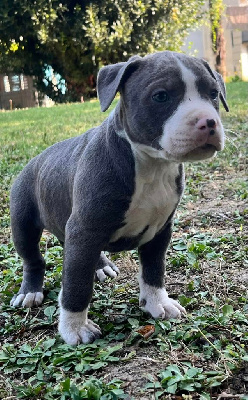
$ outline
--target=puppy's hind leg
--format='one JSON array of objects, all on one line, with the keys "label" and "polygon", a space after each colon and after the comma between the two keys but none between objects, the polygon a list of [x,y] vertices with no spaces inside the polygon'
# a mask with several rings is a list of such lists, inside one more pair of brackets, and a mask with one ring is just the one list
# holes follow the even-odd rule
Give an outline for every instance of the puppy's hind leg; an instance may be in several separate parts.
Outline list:
[{"label": "puppy's hind leg", "polygon": [[119,268],[111,261],[107,258],[103,252],[101,252],[101,255],[96,268],[96,278],[101,282],[103,282],[108,276],[112,278],[116,278],[119,273]]},{"label": "puppy's hind leg", "polygon": [[23,260],[23,280],[17,295],[13,297],[10,304],[13,306],[21,306],[28,307],[37,306],[41,304],[44,298],[42,289],[45,270],[45,262],[40,252],[39,243],[43,228],[41,224],[38,211],[33,202],[29,199],[25,197],[25,205],[20,200],[20,196],[12,195],[11,202],[11,218],[12,234],[13,240],[16,250]]}]

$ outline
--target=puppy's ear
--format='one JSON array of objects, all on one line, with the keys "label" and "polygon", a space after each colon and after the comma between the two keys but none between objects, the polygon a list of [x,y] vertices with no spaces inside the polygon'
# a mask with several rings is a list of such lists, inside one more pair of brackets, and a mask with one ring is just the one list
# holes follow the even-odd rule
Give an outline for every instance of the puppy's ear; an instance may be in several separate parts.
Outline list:
[{"label": "puppy's ear", "polygon": [[120,87],[120,85],[124,79],[126,79],[130,76],[132,72],[138,68],[138,60],[142,60],[140,56],[133,56],[126,62],[122,62],[115,64],[106,66],[100,69],[97,79],[97,89],[98,97],[100,101],[101,109],[103,112],[107,110],[112,102],[116,94]]},{"label": "puppy's ear", "polygon": [[224,107],[227,112],[229,112],[229,108],[226,101],[226,87],[223,79],[221,75],[217,71],[213,71],[216,79],[219,85],[221,90],[220,97],[221,100]]},{"label": "puppy's ear", "polygon": [[229,108],[227,103],[226,100],[226,89],[224,81],[221,75],[217,72],[212,70],[210,66],[206,61],[202,59],[202,61],[204,65],[209,72],[217,82],[219,86],[220,90],[220,99],[226,111],[229,112]]}]

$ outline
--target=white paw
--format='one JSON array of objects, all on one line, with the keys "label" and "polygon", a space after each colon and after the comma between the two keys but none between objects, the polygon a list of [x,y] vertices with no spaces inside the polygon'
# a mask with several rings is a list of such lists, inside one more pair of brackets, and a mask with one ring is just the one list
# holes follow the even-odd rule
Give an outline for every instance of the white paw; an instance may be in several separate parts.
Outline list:
[{"label": "white paw", "polygon": [[143,283],[141,287],[140,300],[140,305],[142,309],[152,315],[152,317],[156,319],[161,318],[161,319],[180,318],[181,314],[186,314],[185,308],[180,305],[177,301],[169,297],[165,289],[161,288],[159,289],[148,285]]},{"label": "white paw", "polygon": [[41,305],[44,298],[44,296],[42,292],[36,292],[32,293],[30,292],[25,295],[26,294],[18,294],[13,297],[10,303],[10,305],[16,307],[21,306],[25,307],[30,308],[34,306],[38,306]]},{"label": "white paw", "polygon": [[100,269],[96,270],[96,275],[99,281],[102,282],[107,278],[107,276],[111,277],[112,278],[116,278],[119,272],[118,266],[117,268],[113,263],[110,267],[110,265],[105,266],[103,269]]},{"label": "white paw", "polygon": [[87,318],[87,309],[82,312],[71,312],[66,310],[61,307],[60,310],[60,314],[59,325],[58,329],[61,336],[66,343],[70,345],[74,346],[81,343],[86,344],[91,343],[95,340],[101,337],[101,331],[99,326],[92,321]]}]

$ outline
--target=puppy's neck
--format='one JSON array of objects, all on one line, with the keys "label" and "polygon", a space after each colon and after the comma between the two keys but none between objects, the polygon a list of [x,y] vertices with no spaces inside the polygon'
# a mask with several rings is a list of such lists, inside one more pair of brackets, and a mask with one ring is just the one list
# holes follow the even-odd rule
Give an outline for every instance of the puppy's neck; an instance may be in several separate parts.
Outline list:
[{"label": "puppy's neck", "polygon": [[108,126],[113,128],[114,132],[120,137],[128,141],[132,149],[134,156],[135,160],[142,164],[143,164],[147,167],[150,163],[154,164],[159,163],[157,164],[163,163],[169,165],[171,164],[179,166],[180,162],[172,161],[167,159],[164,152],[153,147],[148,145],[137,142],[132,141],[126,131],[123,121],[123,113],[121,105],[121,100],[120,100],[114,110],[110,114],[108,118]]}]

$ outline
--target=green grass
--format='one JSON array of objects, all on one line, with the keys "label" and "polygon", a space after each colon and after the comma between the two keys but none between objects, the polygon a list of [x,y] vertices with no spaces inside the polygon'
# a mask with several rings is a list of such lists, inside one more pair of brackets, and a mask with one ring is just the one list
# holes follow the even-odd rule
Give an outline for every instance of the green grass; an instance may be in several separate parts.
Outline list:
[{"label": "green grass", "polygon": [[[1,129],[0,144],[2,151],[1,156],[1,160],[3,164],[1,174],[7,170],[7,164],[11,168],[21,169],[23,164],[47,147],[58,141],[81,134],[91,127],[101,123],[107,115],[100,113],[99,102],[95,101],[82,104],[72,104],[56,106],[51,108],[33,108],[0,113],[0,125]],[[6,163],[4,166],[4,159]]]},{"label": "green grass", "polygon": [[[142,313],[138,306],[137,269],[138,260],[136,251],[113,256],[122,270],[117,280],[95,285],[93,301],[90,310],[90,315],[103,329],[103,338],[90,345],[80,345],[75,348],[65,345],[57,333],[58,310],[57,297],[60,289],[62,266],[62,249],[54,236],[46,234],[42,235],[41,246],[47,265],[45,284],[45,302],[40,308],[31,310],[14,309],[9,306],[9,301],[18,288],[22,278],[21,261],[16,254],[11,241],[9,222],[9,188],[15,176],[31,158],[53,143],[79,134],[100,123],[107,115],[100,113],[99,102],[63,105],[50,108],[21,110],[0,113],[0,280],[2,306],[0,310],[0,399],[119,399],[125,398],[170,399],[217,399],[223,391],[247,400],[248,322],[247,286],[248,282],[247,203],[248,192],[247,177],[247,138],[248,130],[247,95],[248,83],[235,82],[227,85],[230,114],[222,113],[227,139],[225,150],[215,158],[206,162],[186,165],[187,188],[175,222],[173,240],[167,256],[167,288],[170,294],[179,300],[187,309],[188,315],[180,321],[155,321]],[[152,327],[153,333],[147,340],[139,328],[148,325]]]}]

